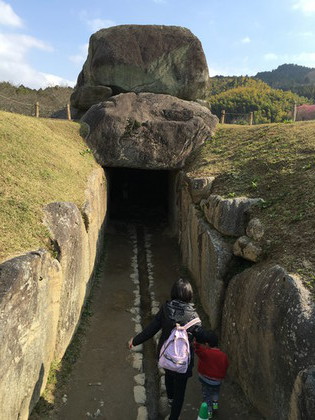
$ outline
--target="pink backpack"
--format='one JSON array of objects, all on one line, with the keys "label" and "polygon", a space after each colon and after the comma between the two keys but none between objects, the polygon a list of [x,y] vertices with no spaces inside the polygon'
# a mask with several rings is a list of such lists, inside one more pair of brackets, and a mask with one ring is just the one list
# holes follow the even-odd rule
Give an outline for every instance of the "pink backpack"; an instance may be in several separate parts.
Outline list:
[{"label": "pink backpack", "polygon": [[173,328],[169,337],[163,344],[160,351],[159,359],[158,363],[159,367],[180,373],[186,373],[189,365],[191,356],[190,353],[190,348],[187,330],[194,325],[201,322],[199,318],[195,318],[182,327],[178,324]]}]

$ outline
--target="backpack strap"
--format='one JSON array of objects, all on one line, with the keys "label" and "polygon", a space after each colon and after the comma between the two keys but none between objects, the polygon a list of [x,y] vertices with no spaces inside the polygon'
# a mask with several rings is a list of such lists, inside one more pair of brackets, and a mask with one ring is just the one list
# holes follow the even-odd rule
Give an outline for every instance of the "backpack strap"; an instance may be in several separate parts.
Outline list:
[{"label": "backpack strap", "polygon": [[198,323],[201,323],[201,321],[199,317],[196,317],[180,328],[180,329],[184,329],[187,330],[194,325]]}]

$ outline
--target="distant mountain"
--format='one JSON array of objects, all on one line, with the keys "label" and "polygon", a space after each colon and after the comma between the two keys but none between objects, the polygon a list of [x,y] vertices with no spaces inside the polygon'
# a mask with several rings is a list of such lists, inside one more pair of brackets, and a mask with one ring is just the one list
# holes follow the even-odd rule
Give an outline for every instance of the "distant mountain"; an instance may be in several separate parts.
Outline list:
[{"label": "distant mountain", "polygon": [[294,64],[282,64],[277,69],[270,71],[260,72],[256,74],[255,78],[263,81],[273,88],[285,90],[290,90],[295,93],[299,95],[304,96],[315,100],[315,68],[306,67]]}]

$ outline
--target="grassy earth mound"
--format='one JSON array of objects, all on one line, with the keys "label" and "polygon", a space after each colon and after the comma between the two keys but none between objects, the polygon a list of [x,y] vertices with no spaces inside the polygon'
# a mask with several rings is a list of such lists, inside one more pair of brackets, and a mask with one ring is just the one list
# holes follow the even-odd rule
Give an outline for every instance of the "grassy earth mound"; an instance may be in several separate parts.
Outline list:
[{"label": "grassy earth mound", "polygon": [[41,222],[43,217],[43,206],[53,201],[63,201],[74,202],[80,209],[85,199],[84,192],[87,186],[87,178],[91,171],[98,166],[80,134],[80,124],[68,121],[36,118],[0,111],[0,258],[0,262],[19,254],[45,246],[48,238],[48,232]]},{"label": "grassy earth mound", "polygon": [[188,165],[187,171],[192,175],[199,176],[207,175],[216,177],[214,184],[213,193],[229,198],[238,196],[259,197],[265,201],[253,214],[262,221],[265,227],[265,239],[267,246],[265,261],[281,264],[288,272],[299,273],[306,286],[310,288],[315,295],[315,250],[314,246],[315,214],[315,122],[301,122],[292,124],[269,124],[254,126],[247,126],[227,125],[219,126],[214,137],[201,147],[192,157]]}]

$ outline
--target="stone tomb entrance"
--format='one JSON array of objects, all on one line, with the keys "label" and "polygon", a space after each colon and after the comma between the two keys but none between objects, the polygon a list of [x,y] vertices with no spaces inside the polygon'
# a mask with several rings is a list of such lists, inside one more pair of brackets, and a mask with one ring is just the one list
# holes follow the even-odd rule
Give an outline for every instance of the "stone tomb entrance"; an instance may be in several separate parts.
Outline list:
[{"label": "stone tomb entrance", "polygon": [[166,223],[172,221],[173,208],[173,204],[175,192],[174,183],[176,171],[123,168],[105,168],[108,186],[108,214],[111,221],[115,220],[155,224]]}]

